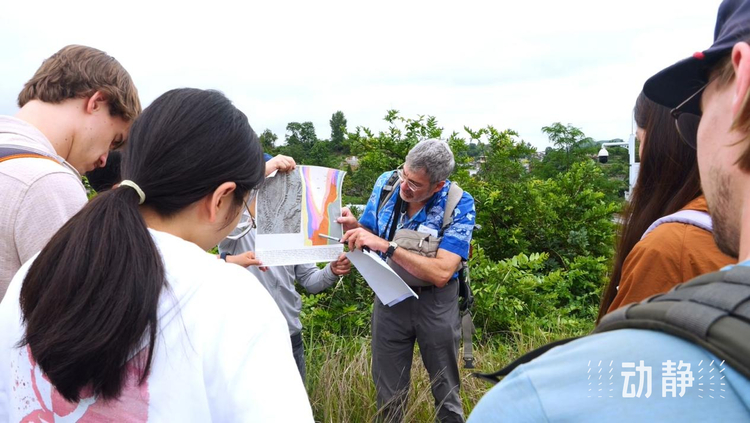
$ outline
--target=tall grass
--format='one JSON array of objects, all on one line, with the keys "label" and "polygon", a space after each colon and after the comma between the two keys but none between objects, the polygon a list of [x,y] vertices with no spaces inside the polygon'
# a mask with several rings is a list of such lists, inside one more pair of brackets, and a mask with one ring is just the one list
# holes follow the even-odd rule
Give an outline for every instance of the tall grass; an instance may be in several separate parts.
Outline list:
[{"label": "tall grass", "polygon": [[[371,422],[378,416],[375,390],[370,371],[371,354],[369,337],[358,337],[350,338],[331,336],[321,339],[310,336],[305,338],[307,351],[307,387],[316,422]],[[589,331],[593,326],[582,329],[572,329],[567,325],[562,324],[550,332],[535,330],[524,333],[509,333],[495,341],[476,346],[474,352],[477,369],[471,370],[460,367],[462,378],[461,394],[465,416],[469,414],[478,401],[492,386],[488,383],[471,375],[473,371],[489,372],[499,369],[526,352],[555,340],[582,335]],[[417,352],[415,352],[411,376],[411,389],[404,417],[404,422],[431,422],[435,420],[435,408],[427,373]]]}]

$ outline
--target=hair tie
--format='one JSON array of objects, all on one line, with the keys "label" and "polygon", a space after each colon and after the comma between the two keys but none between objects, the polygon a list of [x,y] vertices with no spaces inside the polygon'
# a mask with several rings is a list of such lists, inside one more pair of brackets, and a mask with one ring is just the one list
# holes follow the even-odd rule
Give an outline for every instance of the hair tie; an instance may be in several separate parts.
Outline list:
[{"label": "hair tie", "polygon": [[138,202],[139,205],[144,203],[146,198],[145,194],[138,185],[134,182],[130,180],[122,180],[124,181],[120,182],[120,186],[125,186],[130,187],[136,191],[140,199],[139,204]]}]

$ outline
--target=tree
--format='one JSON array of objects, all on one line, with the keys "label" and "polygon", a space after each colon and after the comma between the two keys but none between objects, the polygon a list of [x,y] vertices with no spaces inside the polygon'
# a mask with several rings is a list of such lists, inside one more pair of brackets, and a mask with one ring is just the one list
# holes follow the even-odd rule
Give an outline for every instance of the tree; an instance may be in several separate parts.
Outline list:
[{"label": "tree", "polygon": [[331,149],[338,152],[343,152],[344,146],[345,135],[347,131],[347,121],[343,112],[337,111],[332,116],[329,122],[331,127],[331,136],[330,140],[331,144]]},{"label": "tree", "polygon": [[560,173],[570,170],[573,164],[587,159],[597,152],[599,147],[591,138],[586,136],[580,129],[570,125],[563,126],[559,121],[548,126],[543,127],[542,131],[547,134],[549,139],[556,148],[546,148],[545,154],[541,162],[533,164],[533,173],[541,179],[546,179],[555,177]]},{"label": "tree", "polygon": [[287,132],[286,137],[287,145],[302,144],[311,144],[318,140],[315,131],[313,123],[308,121],[303,123],[291,122],[286,127]]},{"label": "tree", "polygon": [[319,141],[312,144],[308,150],[303,164],[318,166],[335,168],[339,166],[338,157],[332,153],[330,143]]},{"label": "tree", "polygon": [[468,155],[473,158],[477,158],[484,155],[485,153],[485,145],[478,141],[476,142],[471,142],[468,146]]},{"label": "tree", "polygon": [[270,154],[271,151],[275,149],[275,143],[278,139],[278,136],[271,131],[271,130],[267,128],[262,133],[259,138],[261,144],[264,151]]}]

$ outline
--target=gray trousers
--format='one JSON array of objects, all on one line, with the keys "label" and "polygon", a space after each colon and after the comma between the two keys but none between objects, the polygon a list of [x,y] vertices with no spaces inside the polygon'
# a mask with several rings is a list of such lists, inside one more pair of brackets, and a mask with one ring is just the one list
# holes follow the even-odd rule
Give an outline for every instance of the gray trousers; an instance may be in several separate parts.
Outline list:
[{"label": "gray trousers", "polygon": [[295,335],[291,335],[291,340],[293,351],[293,355],[302,379],[304,384],[306,381],[306,369],[305,358],[304,345],[301,332]]},{"label": "gray trousers", "polygon": [[419,344],[421,356],[431,381],[431,388],[437,410],[437,417],[440,422],[463,422],[463,411],[459,394],[460,380],[458,365],[458,351],[460,339],[460,320],[458,306],[458,283],[454,280],[444,287],[418,292],[419,299],[410,298],[392,307],[384,306],[376,297],[372,317],[372,372],[377,394],[377,402],[381,420],[396,422],[402,421],[410,384],[410,376],[415,340]]}]

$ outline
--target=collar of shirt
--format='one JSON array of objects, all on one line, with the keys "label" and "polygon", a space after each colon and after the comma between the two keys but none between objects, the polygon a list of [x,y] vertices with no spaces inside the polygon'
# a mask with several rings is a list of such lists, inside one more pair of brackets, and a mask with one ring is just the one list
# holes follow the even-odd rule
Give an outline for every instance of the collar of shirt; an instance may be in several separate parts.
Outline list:
[{"label": "collar of shirt", "polygon": [[721,269],[721,271],[727,271],[731,269],[736,266],[739,266],[750,267],[750,260],[745,260],[747,261],[740,262],[735,265],[728,265]]}]

